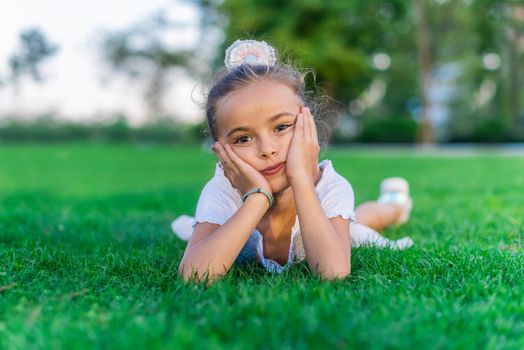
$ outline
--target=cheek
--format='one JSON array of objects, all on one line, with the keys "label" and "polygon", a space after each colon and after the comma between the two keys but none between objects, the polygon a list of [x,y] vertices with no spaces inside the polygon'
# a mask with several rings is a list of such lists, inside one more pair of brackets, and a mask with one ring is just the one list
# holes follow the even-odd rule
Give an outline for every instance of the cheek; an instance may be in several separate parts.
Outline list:
[{"label": "cheek", "polygon": [[292,140],[293,134],[293,132],[288,132],[280,138],[280,142],[279,147],[280,151],[286,154],[286,160],[287,158],[287,154]]},{"label": "cheek", "polygon": [[240,159],[252,166],[255,167],[254,160],[256,158],[255,155],[254,147],[238,147],[232,146],[233,151],[237,154]]}]

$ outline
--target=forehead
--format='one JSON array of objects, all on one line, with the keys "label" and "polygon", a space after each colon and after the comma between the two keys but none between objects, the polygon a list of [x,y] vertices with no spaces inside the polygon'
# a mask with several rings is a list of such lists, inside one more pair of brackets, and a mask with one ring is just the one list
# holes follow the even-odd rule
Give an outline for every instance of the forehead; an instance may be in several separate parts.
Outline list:
[{"label": "forehead", "polygon": [[215,115],[217,128],[219,134],[240,125],[247,126],[251,123],[258,122],[263,122],[263,119],[269,118],[279,113],[285,112],[298,113],[299,109],[303,104],[297,95],[286,85],[278,82],[270,81],[258,81],[252,83],[229,94],[219,101],[217,106]]}]

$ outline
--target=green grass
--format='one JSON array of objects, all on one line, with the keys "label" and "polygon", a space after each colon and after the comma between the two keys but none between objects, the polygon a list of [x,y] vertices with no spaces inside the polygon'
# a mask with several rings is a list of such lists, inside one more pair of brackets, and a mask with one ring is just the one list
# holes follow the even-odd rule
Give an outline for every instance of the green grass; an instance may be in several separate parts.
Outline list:
[{"label": "green grass", "polygon": [[336,348],[440,349],[445,348],[524,348],[524,257],[523,253],[524,159],[483,155],[464,157],[423,157],[412,151],[376,152],[337,149],[327,153],[338,171],[352,182],[358,203],[377,197],[377,185],[384,176],[399,175],[410,179],[415,205],[409,224],[386,232],[389,237],[412,236],[416,247],[404,252],[369,249],[353,249],[351,278],[331,284],[312,277],[303,263],[275,277],[256,266],[235,270],[212,287],[184,284],[177,276],[177,268],[185,245],[172,235],[168,225],[175,216],[194,212],[200,189],[213,172],[214,156],[202,153],[197,147],[151,147],[71,144],[48,146],[0,146],[0,348],[19,349],[44,348],[156,348],[271,348],[275,349]]}]

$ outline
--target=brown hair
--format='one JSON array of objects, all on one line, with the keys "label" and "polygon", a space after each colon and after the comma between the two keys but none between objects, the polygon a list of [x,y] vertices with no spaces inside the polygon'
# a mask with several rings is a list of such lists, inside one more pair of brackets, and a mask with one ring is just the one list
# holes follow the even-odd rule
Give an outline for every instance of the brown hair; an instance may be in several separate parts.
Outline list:
[{"label": "brown hair", "polygon": [[277,63],[272,66],[243,64],[230,71],[223,71],[217,77],[208,92],[205,106],[208,125],[207,133],[215,140],[217,139],[216,134],[216,121],[215,114],[219,101],[230,93],[238,90],[254,82],[264,80],[279,82],[289,87],[312,112],[317,126],[319,144],[323,147],[327,145],[330,135],[330,128],[326,122],[320,117],[322,104],[319,99],[315,99],[312,93],[306,91],[305,82],[306,77],[310,74],[314,75],[311,70],[303,72],[298,71],[290,65],[286,64]]}]

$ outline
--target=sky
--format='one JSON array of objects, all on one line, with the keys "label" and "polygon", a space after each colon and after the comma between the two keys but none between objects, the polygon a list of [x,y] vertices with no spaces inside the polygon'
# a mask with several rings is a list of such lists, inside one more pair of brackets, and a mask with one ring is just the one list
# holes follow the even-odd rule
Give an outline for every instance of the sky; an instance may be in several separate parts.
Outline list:
[{"label": "sky", "polygon": [[[126,78],[112,74],[102,62],[96,49],[96,43],[104,31],[121,30],[162,9],[169,8],[168,17],[172,19],[185,22],[189,25],[175,33],[174,37],[177,44],[190,46],[196,44],[198,36],[197,12],[191,5],[179,3],[175,0],[93,0],[87,1],[55,0],[1,0],[0,5],[0,77],[6,77],[8,73],[8,58],[17,48],[20,32],[25,29],[35,27],[43,31],[49,41],[59,46],[58,54],[42,65],[45,81],[42,85],[26,79],[22,81],[19,88],[7,87],[0,88],[0,116],[8,115],[33,116],[48,113],[66,119],[78,121],[93,121],[105,116],[122,112],[129,116],[131,123],[139,124],[144,121],[145,108],[139,84],[133,84]],[[166,109],[182,120],[193,121],[200,117],[201,113],[192,101],[191,92],[197,82],[187,78],[176,78],[177,84],[170,89],[166,99]]]}]

